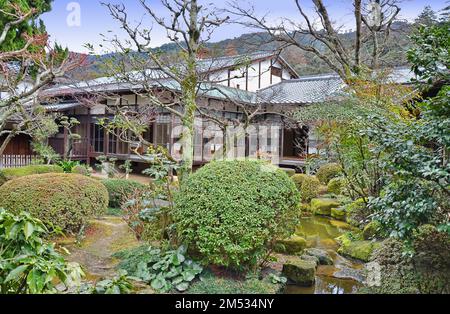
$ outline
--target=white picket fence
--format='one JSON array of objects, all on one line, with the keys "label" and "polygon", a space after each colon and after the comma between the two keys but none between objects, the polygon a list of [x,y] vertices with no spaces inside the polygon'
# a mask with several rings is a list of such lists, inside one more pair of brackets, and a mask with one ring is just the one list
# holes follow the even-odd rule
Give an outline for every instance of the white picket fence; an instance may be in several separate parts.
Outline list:
[{"label": "white picket fence", "polygon": [[1,155],[0,158],[0,169],[5,168],[10,168],[27,166],[36,162],[37,157],[34,155]]}]

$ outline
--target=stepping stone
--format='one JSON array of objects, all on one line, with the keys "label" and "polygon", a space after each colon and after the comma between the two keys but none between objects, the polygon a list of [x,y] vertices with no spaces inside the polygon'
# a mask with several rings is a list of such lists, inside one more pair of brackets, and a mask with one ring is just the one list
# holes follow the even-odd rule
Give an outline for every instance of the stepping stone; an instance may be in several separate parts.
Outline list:
[{"label": "stepping stone", "polygon": [[292,282],[298,285],[308,287],[313,286],[315,282],[316,268],[316,263],[311,261],[306,261],[299,258],[294,258],[296,259],[291,259],[286,262],[283,266],[282,274],[288,278]]},{"label": "stepping stone", "polygon": [[305,249],[305,255],[309,255],[314,257],[318,259],[320,265],[333,265],[334,263],[332,257],[324,250],[319,249],[315,248]]}]

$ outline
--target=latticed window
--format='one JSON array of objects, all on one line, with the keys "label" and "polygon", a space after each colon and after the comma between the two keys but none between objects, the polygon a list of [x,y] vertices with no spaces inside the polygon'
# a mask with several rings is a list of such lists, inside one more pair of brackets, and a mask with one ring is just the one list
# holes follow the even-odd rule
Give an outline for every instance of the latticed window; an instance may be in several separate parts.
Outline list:
[{"label": "latticed window", "polygon": [[91,124],[91,141],[94,151],[95,152],[99,153],[103,153],[104,151],[104,146],[105,132],[102,126],[101,126],[97,124]]},{"label": "latticed window", "polygon": [[114,130],[114,132],[110,132],[109,134],[109,138],[108,153],[112,154],[116,154],[117,152],[117,150],[118,138],[116,134],[117,134],[117,130]]}]

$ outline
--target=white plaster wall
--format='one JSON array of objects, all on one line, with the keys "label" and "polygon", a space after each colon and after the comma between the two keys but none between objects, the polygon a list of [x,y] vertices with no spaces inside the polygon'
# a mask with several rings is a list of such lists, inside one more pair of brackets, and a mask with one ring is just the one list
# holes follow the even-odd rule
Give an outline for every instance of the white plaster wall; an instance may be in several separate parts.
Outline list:
[{"label": "white plaster wall", "polygon": [[[248,91],[255,92],[261,88],[265,88],[277,83],[281,82],[281,78],[274,76],[273,75],[271,84],[271,73],[270,69],[272,60],[265,60],[261,62],[261,86],[259,86],[259,61],[253,63],[249,66],[248,77]],[[231,78],[230,83],[230,87],[237,88],[239,84],[239,89],[246,90],[246,78],[243,74],[242,68],[231,72],[230,75]],[[211,75],[210,80],[219,84],[226,86],[228,86],[228,70],[222,70],[224,71],[219,71]],[[290,75],[288,70],[284,69],[283,72],[283,79],[290,79]],[[276,67],[282,68],[282,66],[278,61],[275,64]]]},{"label": "white plaster wall", "polygon": [[91,108],[91,114],[94,115],[104,115],[106,113],[106,109],[105,105],[99,104],[97,104]]}]

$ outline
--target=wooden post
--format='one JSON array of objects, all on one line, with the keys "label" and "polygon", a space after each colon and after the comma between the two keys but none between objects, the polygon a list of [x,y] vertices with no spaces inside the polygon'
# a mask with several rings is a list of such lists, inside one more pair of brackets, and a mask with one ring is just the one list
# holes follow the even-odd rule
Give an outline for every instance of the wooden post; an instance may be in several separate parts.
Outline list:
[{"label": "wooden post", "polygon": [[63,156],[64,160],[67,160],[68,158],[68,132],[67,128],[64,128],[64,132],[63,147]]},{"label": "wooden post", "polygon": [[91,137],[91,110],[89,107],[88,112],[87,120],[86,124],[87,128],[86,132],[87,136],[86,147],[86,161],[89,166],[91,161],[90,159]]}]

